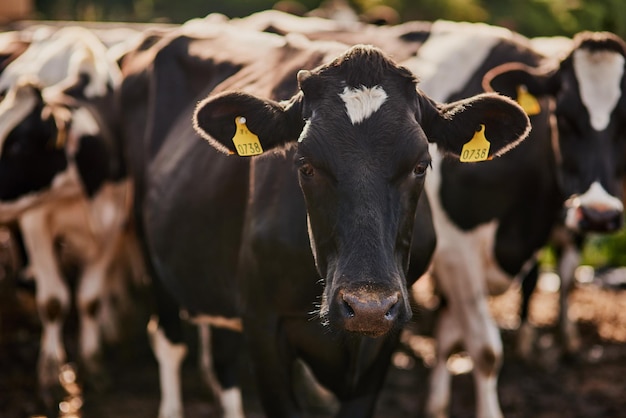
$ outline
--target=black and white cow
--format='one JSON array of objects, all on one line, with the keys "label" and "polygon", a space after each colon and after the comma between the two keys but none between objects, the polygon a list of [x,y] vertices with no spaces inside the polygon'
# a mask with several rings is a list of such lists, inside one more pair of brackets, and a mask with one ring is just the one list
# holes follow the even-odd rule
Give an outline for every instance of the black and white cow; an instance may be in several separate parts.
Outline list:
[{"label": "black and white cow", "polygon": [[[583,184],[571,187],[571,175],[563,178],[563,186],[568,199],[563,219],[556,227],[550,239],[557,256],[557,269],[561,282],[559,293],[559,326],[564,349],[569,353],[575,354],[580,347],[580,339],[577,328],[568,315],[568,296],[575,283],[574,273],[580,262],[580,253],[587,232],[607,233],[616,231],[622,226],[623,218],[622,189],[624,169],[623,150],[625,137],[621,132],[620,119],[623,112],[624,64],[626,49],[623,41],[613,34],[584,32],[571,39],[561,37],[531,39],[533,48],[550,57],[559,57],[559,61],[540,74],[530,70],[533,89],[542,94],[547,90],[556,97],[555,115],[553,122],[558,128],[558,135],[568,144],[579,138],[584,139],[587,146],[595,149],[595,154],[585,151],[575,156],[578,160],[570,163],[568,171],[576,171],[585,177],[576,179]],[[537,280],[537,273],[535,268],[523,284],[521,352],[526,358],[531,351],[534,332],[526,321],[530,294]],[[501,69],[496,69],[489,79],[499,73]],[[513,76],[529,77],[523,72]],[[588,185],[588,189],[583,194],[579,191]],[[540,83],[544,87],[537,87],[535,83]],[[589,156],[593,161],[586,161]]]},{"label": "black and white cow", "polygon": [[561,220],[571,229],[581,231],[597,230],[612,231],[621,226],[623,209],[620,198],[624,159],[623,113],[625,109],[621,92],[624,85],[624,44],[613,35],[584,33],[578,36],[571,54],[551,68],[538,68],[546,61],[520,38],[500,29],[493,30],[483,25],[467,25],[465,32],[459,24],[435,22],[430,36],[413,59],[417,71],[424,67],[432,69],[432,75],[423,74],[422,88],[437,100],[453,100],[483,91],[483,85],[490,90],[500,92],[532,106],[527,107],[533,128],[528,140],[503,158],[478,165],[462,165],[433,150],[433,174],[427,177],[426,188],[431,204],[438,241],[433,260],[433,274],[447,302],[441,314],[437,328],[437,362],[432,373],[430,393],[426,408],[427,416],[446,417],[450,396],[450,374],[445,364],[448,357],[461,343],[473,359],[477,399],[477,416],[500,417],[501,413],[497,396],[497,375],[502,359],[502,348],[498,330],[489,313],[486,300],[488,294],[497,294],[509,287],[512,277],[536,277],[536,254],[548,241],[551,231]]},{"label": "black and white cow", "polygon": [[[253,363],[264,408],[270,416],[294,416],[300,414],[291,387],[291,369],[297,357],[307,362],[317,379],[341,400],[341,415],[370,416],[401,326],[410,318],[407,272],[411,242],[432,242],[433,236],[412,236],[417,203],[430,160],[427,141],[434,141],[457,156],[481,124],[488,126],[492,156],[508,150],[528,133],[528,118],[514,102],[498,96],[481,96],[448,105],[435,103],[417,89],[415,76],[374,48],[361,46],[347,50],[344,45],[264,34],[221,25],[201,38],[183,36],[167,40],[154,59],[151,83],[142,83],[151,93],[147,136],[138,139],[145,153],[141,206],[145,243],[154,271],[181,305],[197,315],[242,328]],[[258,137],[259,143],[243,140],[252,149],[263,148],[272,157],[244,160],[217,153],[190,130],[189,119],[195,101],[192,94],[208,96],[195,111],[195,127],[221,151],[237,151],[231,140],[238,128]],[[167,351],[161,337],[157,350]]]},{"label": "black and white cow", "polygon": [[43,329],[42,333],[38,369],[39,380],[44,392],[57,385],[60,366],[67,361],[62,332],[64,319],[70,308],[71,298],[69,286],[62,274],[55,246],[57,240],[62,239],[80,259],[82,267],[77,290],[77,307],[80,317],[80,340],[79,353],[88,372],[99,374],[100,322],[108,274],[120,245],[130,203],[112,116],[112,93],[122,79],[116,63],[107,60],[105,47],[88,30],[68,27],[44,36],[35,36],[27,49],[4,70],[0,78],[3,99],[0,104],[0,223],[17,223],[23,238],[30,271],[35,280],[37,306]]}]

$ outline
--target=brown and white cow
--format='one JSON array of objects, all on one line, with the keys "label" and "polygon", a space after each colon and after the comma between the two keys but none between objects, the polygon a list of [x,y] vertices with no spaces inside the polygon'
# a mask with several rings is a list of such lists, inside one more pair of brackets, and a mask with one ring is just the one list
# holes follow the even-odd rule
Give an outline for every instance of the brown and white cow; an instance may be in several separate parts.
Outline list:
[{"label": "brown and white cow", "polygon": [[113,260],[121,242],[130,202],[114,126],[111,112],[113,108],[112,93],[121,80],[120,68],[106,57],[106,48],[86,29],[69,27],[42,36],[35,34],[28,48],[3,71],[0,81],[3,98],[0,104],[0,223],[17,223],[24,241],[29,270],[36,282],[36,301],[43,329],[42,333],[38,368],[39,380],[44,391],[58,385],[59,368],[67,361],[63,340],[63,323],[71,304],[70,288],[61,271],[55,243],[61,238],[82,263],[77,292],[77,307],[80,317],[80,355],[87,370],[94,373],[100,373],[98,357],[101,346],[100,316],[103,310],[103,298]]}]

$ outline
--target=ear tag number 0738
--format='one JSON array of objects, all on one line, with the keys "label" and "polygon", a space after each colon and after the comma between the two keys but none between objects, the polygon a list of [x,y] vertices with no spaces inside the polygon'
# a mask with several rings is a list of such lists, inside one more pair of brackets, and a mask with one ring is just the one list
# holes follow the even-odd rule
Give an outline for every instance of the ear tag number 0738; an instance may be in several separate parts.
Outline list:
[{"label": "ear tag number 0738", "polygon": [[232,140],[235,146],[237,153],[241,156],[252,156],[262,154],[263,152],[258,136],[250,131],[247,126],[245,117],[237,116],[235,119],[236,127],[236,131]]},{"label": "ear tag number 0738", "polygon": [[485,124],[480,124],[472,139],[463,146],[460,158],[460,162],[478,162],[487,160],[489,156],[490,143],[485,136]]}]

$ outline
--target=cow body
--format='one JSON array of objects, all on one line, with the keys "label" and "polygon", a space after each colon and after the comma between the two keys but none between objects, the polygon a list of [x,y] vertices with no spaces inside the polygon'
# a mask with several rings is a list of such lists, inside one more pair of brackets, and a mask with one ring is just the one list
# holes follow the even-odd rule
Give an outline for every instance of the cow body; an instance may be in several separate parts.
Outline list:
[{"label": "cow body", "polygon": [[120,245],[129,206],[127,191],[128,184],[123,179],[123,169],[110,115],[112,92],[120,80],[119,68],[105,58],[105,50],[93,35],[81,28],[66,28],[45,39],[33,39],[26,51],[7,66],[0,79],[4,97],[0,105],[0,124],[2,151],[0,158],[0,172],[3,179],[0,189],[0,222],[17,223],[23,237],[29,269],[35,280],[37,304],[43,327],[39,360],[39,379],[44,390],[57,385],[60,366],[67,360],[62,337],[63,320],[70,308],[70,291],[61,269],[55,244],[60,238],[79,259],[82,267],[77,290],[77,305],[80,318],[80,355],[88,371],[99,374],[100,329],[107,278]]},{"label": "cow body", "polygon": [[[360,47],[340,55],[347,47],[333,43],[312,43],[300,38],[284,38],[258,33],[243,37],[243,30],[220,27],[217,32],[192,39],[183,37],[166,41],[154,59],[153,86],[176,85],[180,95],[169,101],[171,90],[153,90],[162,96],[147,117],[151,124],[142,146],[154,152],[145,165],[141,210],[147,251],[156,275],[184,308],[225,325],[243,326],[245,342],[251,354],[264,407],[271,416],[299,416],[299,410],[291,388],[291,369],[297,357],[306,360],[318,380],[330,388],[341,401],[341,415],[369,416],[402,324],[411,316],[407,299],[409,252],[421,181],[429,162],[425,138],[434,138],[457,156],[462,145],[451,139],[459,134],[465,143],[477,128],[476,112],[487,116],[480,120],[493,127],[495,154],[524,137],[528,123],[515,105],[496,97],[483,97],[467,103],[475,106],[471,113],[459,112],[463,105],[436,106],[416,91],[413,76],[373,49]],[[266,150],[294,143],[288,149],[264,158],[243,161],[217,153],[194,135],[182,139],[189,131],[182,125],[196,99],[193,93],[211,94],[196,111],[196,128],[218,148],[235,150],[230,138],[241,115]],[[416,270],[425,268],[434,239],[426,205],[417,216],[425,231],[415,239],[424,256],[413,259]],[[450,138],[441,113],[468,117],[466,126],[453,124],[462,131]],[[401,123],[408,129],[402,139],[388,133],[389,105],[396,108],[395,131]],[[496,114],[516,126],[511,134],[504,134],[503,125],[493,119]],[[298,80],[306,93],[298,92],[297,71],[312,69],[338,55],[328,66],[299,73]],[[398,165],[380,161],[399,157],[411,155]],[[323,151],[326,146],[338,147],[330,155]],[[332,154],[350,163],[344,168]],[[328,193],[328,186],[335,190],[325,199],[318,193]],[[235,204],[223,212],[216,205]],[[250,92],[277,100],[267,102]],[[181,248],[172,245],[171,237],[176,236]],[[206,189],[206,196],[188,192]],[[152,116],[167,108],[161,119]],[[354,97],[361,97],[362,106],[357,106]],[[158,124],[171,125],[162,129],[153,129]],[[166,64],[180,63],[176,70]],[[186,96],[189,103],[176,102]]]}]

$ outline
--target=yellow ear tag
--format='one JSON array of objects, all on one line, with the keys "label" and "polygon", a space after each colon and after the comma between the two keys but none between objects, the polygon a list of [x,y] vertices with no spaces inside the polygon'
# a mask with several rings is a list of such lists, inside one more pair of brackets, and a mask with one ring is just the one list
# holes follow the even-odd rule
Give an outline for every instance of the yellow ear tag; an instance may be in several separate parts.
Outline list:
[{"label": "yellow ear tag", "polygon": [[489,156],[490,142],[486,138],[484,134],[485,130],[485,124],[480,124],[472,139],[463,146],[460,159],[461,162],[478,162],[487,160]]},{"label": "yellow ear tag", "polygon": [[262,154],[263,150],[257,135],[253,134],[247,127],[245,117],[239,116],[235,118],[236,128],[236,132],[232,140],[235,146],[237,153],[241,156],[252,156]]},{"label": "yellow ear tag", "polygon": [[540,105],[537,99],[533,95],[529,93],[525,85],[519,85],[517,88],[517,101],[524,111],[530,116],[540,113],[541,109]]}]

